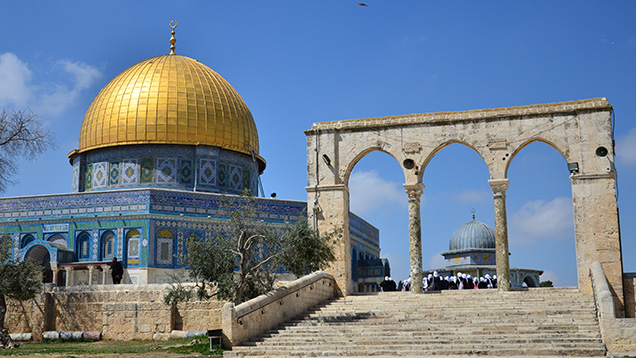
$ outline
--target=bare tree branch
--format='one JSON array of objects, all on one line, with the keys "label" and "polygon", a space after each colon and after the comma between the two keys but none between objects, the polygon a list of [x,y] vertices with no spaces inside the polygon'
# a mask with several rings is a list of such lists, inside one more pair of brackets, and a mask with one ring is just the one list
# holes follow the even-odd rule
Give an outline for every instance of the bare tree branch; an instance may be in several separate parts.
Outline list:
[{"label": "bare tree branch", "polygon": [[52,132],[44,128],[41,123],[38,116],[27,110],[21,110],[13,111],[3,110],[0,114],[0,192],[4,192],[9,184],[16,183],[10,178],[17,172],[18,164],[18,158],[23,157],[31,160],[43,152],[55,146]]}]

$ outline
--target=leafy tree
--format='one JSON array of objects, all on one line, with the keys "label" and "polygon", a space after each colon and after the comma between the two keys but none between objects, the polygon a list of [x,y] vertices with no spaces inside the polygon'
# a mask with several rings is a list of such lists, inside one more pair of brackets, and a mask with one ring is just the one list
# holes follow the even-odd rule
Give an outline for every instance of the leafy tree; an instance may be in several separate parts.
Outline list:
[{"label": "leafy tree", "polygon": [[[308,225],[306,218],[301,217],[294,223],[287,223],[280,225],[265,222],[259,219],[257,204],[254,198],[245,195],[237,198],[224,197],[221,201],[221,212],[230,220],[212,240],[203,240],[189,239],[186,244],[187,254],[183,259],[190,268],[189,276],[198,283],[198,297],[210,297],[210,286],[214,287],[214,295],[219,299],[233,301],[236,305],[271,290],[275,281],[275,273],[283,269],[299,276],[324,268],[335,259],[331,242],[336,233],[320,235]],[[166,303],[173,304],[190,299],[181,285],[173,285],[171,292],[166,298]]]},{"label": "leafy tree", "polygon": [[34,159],[37,155],[54,146],[52,133],[43,127],[38,117],[30,111],[24,110],[11,111],[5,110],[0,111],[0,192],[4,192],[7,188],[8,184],[13,184],[11,177],[17,172],[18,164],[17,160],[20,156],[29,159]]},{"label": "leafy tree", "polygon": [[33,299],[42,290],[42,268],[37,262],[30,260],[19,262],[10,261],[11,238],[6,237],[0,237],[0,347],[5,348],[14,348],[19,347],[11,339],[7,330],[4,324],[7,311],[7,306],[6,299],[26,300]]},{"label": "leafy tree", "polygon": [[549,280],[545,281],[540,282],[540,287],[554,287],[553,284],[553,282]]}]

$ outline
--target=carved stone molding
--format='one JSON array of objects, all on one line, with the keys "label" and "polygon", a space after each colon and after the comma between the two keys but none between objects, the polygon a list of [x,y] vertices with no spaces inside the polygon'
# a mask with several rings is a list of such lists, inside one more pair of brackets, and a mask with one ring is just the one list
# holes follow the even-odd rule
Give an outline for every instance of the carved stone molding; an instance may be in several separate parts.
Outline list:
[{"label": "carved stone molding", "polygon": [[509,184],[509,179],[492,179],[488,181],[488,182],[492,189],[495,195],[500,194],[506,194],[504,193],[508,190]]},{"label": "carved stone molding", "polygon": [[409,198],[409,200],[419,200],[422,194],[425,187],[425,185],[421,183],[417,183],[419,184],[405,184],[403,185]]}]

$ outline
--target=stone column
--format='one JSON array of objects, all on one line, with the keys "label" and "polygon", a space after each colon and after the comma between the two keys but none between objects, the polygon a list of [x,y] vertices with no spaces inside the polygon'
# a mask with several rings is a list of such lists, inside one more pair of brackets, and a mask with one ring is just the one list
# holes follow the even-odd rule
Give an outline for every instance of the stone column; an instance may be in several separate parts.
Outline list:
[{"label": "stone column", "polygon": [[66,280],[65,284],[67,288],[68,287],[71,286],[73,281],[72,278],[73,267],[67,267],[63,268],[66,270]]},{"label": "stone column", "polygon": [[100,266],[102,270],[102,284],[106,285],[107,271],[111,270],[110,269],[110,266],[106,264],[104,265],[100,265]]},{"label": "stone column", "polygon": [[59,270],[56,266],[56,268],[52,268],[53,276],[52,282],[56,287],[58,284],[58,278]]},{"label": "stone column", "polygon": [[93,282],[93,274],[95,267],[94,265],[88,265],[88,285],[91,286],[92,286]]},{"label": "stone column", "polygon": [[497,287],[501,291],[509,291],[511,287],[510,279],[509,253],[507,223],[506,202],[506,194],[509,184],[509,179],[492,179],[488,181],[494,193],[495,225],[496,253]]},{"label": "stone column", "polygon": [[421,182],[417,184],[404,184],[404,187],[408,196],[409,230],[410,263],[411,291],[416,294],[423,292],[422,284],[423,280],[422,265],[421,221],[420,216],[420,199],[423,192],[424,186]]}]

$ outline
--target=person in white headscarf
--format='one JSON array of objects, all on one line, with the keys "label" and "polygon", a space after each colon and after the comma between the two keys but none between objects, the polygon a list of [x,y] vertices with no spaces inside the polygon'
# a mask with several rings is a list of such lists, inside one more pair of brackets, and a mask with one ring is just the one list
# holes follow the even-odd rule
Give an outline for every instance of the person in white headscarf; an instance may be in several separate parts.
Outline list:
[{"label": "person in white headscarf", "polygon": [[387,276],[386,275],[384,279],[379,285],[380,287],[382,292],[387,292],[387,290],[389,283],[389,277]]},{"label": "person in white headscarf", "polygon": [[486,281],[487,285],[487,288],[493,288],[493,283],[490,275],[488,274],[487,273],[484,277]]},{"label": "person in white headscarf", "polygon": [[411,280],[412,280],[410,276],[404,281],[402,288],[402,291],[409,291],[410,289]]},{"label": "person in white headscarf", "polygon": [[451,290],[458,289],[457,277],[455,276],[451,276],[449,279],[449,289]]}]

